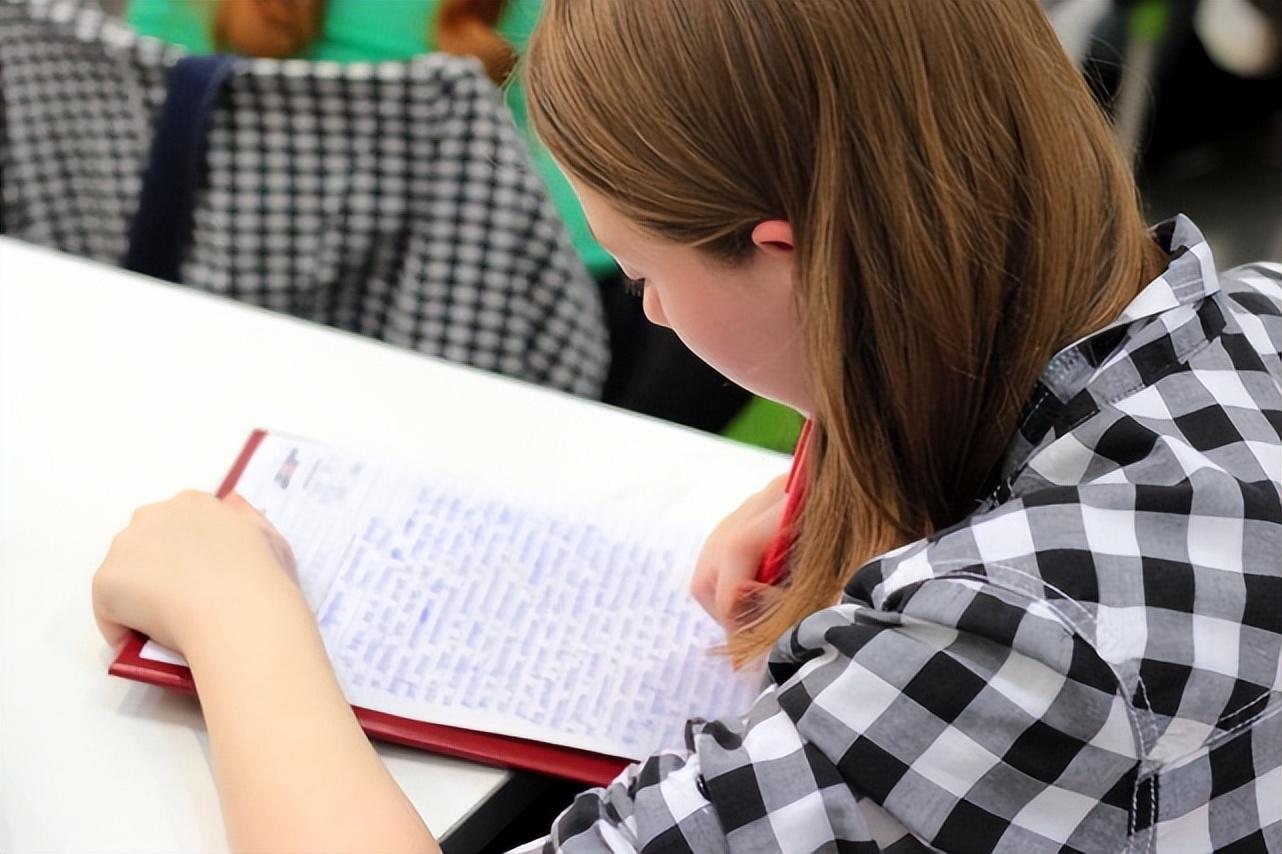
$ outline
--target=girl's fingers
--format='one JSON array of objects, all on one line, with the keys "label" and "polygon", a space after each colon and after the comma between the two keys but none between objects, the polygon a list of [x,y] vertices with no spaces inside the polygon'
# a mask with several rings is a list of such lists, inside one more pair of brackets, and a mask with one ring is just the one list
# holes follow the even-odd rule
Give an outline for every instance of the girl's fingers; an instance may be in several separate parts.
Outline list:
[{"label": "girl's fingers", "polygon": [[260,525],[271,525],[261,512],[238,493],[233,491],[228,493],[221,499],[224,504],[242,515],[253,520]]},{"label": "girl's fingers", "polygon": [[117,647],[134,629],[181,653],[185,638],[192,636],[196,622],[219,630],[235,621],[227,618],[247,598],[273,596],[292,597],[300,593],[296,585],[281,582],[279,570],[296,579],[290,547],[268,520],[240,496],[230,495],[223,501],[206,492],[183,492],[165,502],[140,508],[126,528],[117,534],[93,579],[93,610],[98,629],[107,643]]},{"label": "girl's fingers", "polygon": [[713,604],[715,592],[716,566],[716,561],[713,556],[717,548],[718,539],[715,532],[704,545],[697,560],[691,582],[690,589],[693,597],[709,614],[713,614]]},{"label": "girl's fingers", "polygon": [[294,581],[298,581],[296,561],[290,545],[265,515],[239,494],[233,491],[223,497],[222,502],[233,510],[254,522],[266,534],[269,543],[278,561]]},{"label": "girl's fingers", "polygon": [[726,544],[721,564],[717,574],[713,613],[723,625],[730,625],[737,599],[744,583],[755,579],[765,550],[777,532],[782,507],[772,506],[760,510],[751,518],[746,520],[732,541]]},{"label": "girl's fingers", "polygon": [[692,595],[705,610],[723,625],[729,627],[740,585],[754,579],[765,550],[777,529],[786,499],[786,475],[781,475],[768,483],[765,488],[752,495],[722,521],[710,535],[697,560],[690,587]]}]

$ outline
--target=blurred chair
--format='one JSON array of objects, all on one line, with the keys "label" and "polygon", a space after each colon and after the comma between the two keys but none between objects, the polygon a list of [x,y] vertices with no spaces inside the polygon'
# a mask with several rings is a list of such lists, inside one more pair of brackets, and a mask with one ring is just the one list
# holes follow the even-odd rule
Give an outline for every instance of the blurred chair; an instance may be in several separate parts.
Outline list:
[{"label": "blurred chair", "polygon": [[[208,133],[199,135],[204,150],[152,150],[153,135],[165,108],[171,69],[183,58],[180,50],[134,34],[87,3],[62,0],[0,0],[0,165],[4,229],[13,236],[116,264],[131,246],[148,239],[147,219],[135,223],[145,172],[188,177],[193,187],[189,229],[180,229],[175,278],[185,284],[543,385],[597,397],[610,361],[599,294],[571,245],[495,89],[476,61],[432,53],[408,62],[346,64],[237,58],[222,83],[209,93]],[[149,181],[149,197],[166,202],[169,181]]]}]

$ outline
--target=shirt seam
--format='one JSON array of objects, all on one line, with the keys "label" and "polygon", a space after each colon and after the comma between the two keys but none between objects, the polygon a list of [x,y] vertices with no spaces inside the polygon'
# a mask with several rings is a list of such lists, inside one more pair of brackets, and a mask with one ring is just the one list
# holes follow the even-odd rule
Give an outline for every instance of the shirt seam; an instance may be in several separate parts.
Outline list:
[{"label": "shirt seam", "polygon": [[[1136,850],[1132,847],[1137,838],[1138,829],[1136,823],[1139,805],[1139,791],[1144,782],[1157,776],[1157,766],[1150,766],[1148,774],[1142,773],[1148,763],[1149,743],[1156,743],[1155,725],[1150,721],[1153,714],[1146,687],[1137,669],[1135,676],[1149,719],[1147,723],[1132,707],[1125,688],[1125,682],[1114,665],[1102,656],[1096,645],[1076,622],[1058,606],[1047,599],[1011,585],[1001,583],[983,574],[961,570],[927,580],[946,581],[963,578],[978,580],[999,589],[1006,590],[1033,603],[1043,603],[1072,634],[1087,644],[1112,675],[1132,729],[1132,738],[1136,740],[1137,751],[1135,783],[1132,788],[1131,808],[1129,812],[1127,842],[1119,851]],[[983,565],[1004,569],[1063,595],[1064,601],[1070,602],[1082,612],[1084,622],[1099,632],[1099,626],[1082,604],[1053,584],[1024,570],[1004,562],[985,561]],[[1149,801],[1149,828],[1156,826],[1157,806],[1157,792],[1155,787]],[[975,564],[973,560],[953,559],[931,565],[943,567],[949,564]]]}]

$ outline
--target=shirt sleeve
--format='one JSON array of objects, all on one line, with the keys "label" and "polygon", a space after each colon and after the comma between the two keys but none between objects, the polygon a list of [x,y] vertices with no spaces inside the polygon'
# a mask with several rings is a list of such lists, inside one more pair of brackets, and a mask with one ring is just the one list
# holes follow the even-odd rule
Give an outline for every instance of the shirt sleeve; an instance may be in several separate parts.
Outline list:
[{"label": "shirt sleeve", "polygon": [[771,661],[773,683],[737,721],[692,722],[688,729],[689,751],[659,755],[631,767],[609,786],[584,793],[557,820],[549,836],[520,850],[549,852],[834,850],[879,851],[919,850],[920,843],[947,850],[1110,850],[1129,835],[1145,803],[1130,707],[1113,672],[1049,606],[968,578],[940,577],[918,586],[901,610],[884,610],[850,602],[811,615],[782,641]]}]

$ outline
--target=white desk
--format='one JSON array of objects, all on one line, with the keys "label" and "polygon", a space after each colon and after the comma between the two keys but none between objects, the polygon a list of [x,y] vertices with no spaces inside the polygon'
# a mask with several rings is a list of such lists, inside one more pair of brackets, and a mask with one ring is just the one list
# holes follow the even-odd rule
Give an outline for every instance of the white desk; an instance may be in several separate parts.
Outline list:
[{"label": "white desk", "polygon": [[[135,506],[167,497],[184,487],[214,489],[251,429],[260,426],[374,451],[409,462],[474,468],[480,476],[547,482],[626,485],[640,512],[680,500],[721,512],[786,467],[784,458],[612,409],[440,362],[359,338],[0,238],[0,851],[200,851],[226,848],[201,717],[192,699],[105,675],[109,658],[92,621],[89,578]],[[380,744],[391,770],[439,837],[462,829],[484,804],[493,824],[496,796],[511,795],[514,774]]]}]

